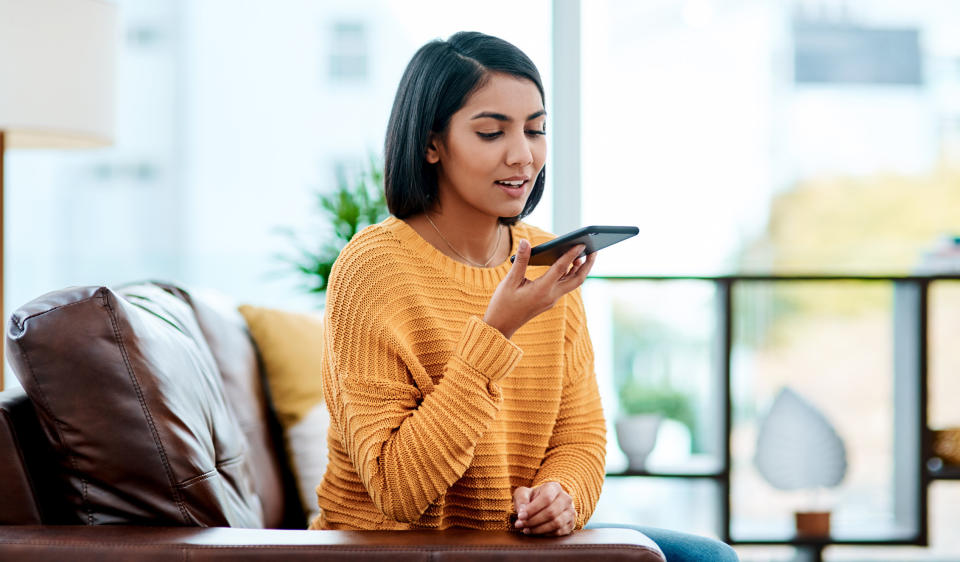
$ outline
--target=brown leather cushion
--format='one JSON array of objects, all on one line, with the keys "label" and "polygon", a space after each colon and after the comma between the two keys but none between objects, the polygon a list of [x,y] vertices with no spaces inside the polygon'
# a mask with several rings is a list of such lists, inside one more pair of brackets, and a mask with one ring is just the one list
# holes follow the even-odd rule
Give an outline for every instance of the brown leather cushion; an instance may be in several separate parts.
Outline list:
[{"label": "brown leather cushion", "polygon": [[[293,475],[282,461],[285,457],[280,426],[270,408],[264,381],[260,371],[256,349],[245,320],[238,310],[235,302],[223,295],[209,292],[191,294],[183,288],[165,282],[152,282],[189,304],[220,371],[227,401],[236,416],[248,446],[248,455],[254,478],[254,487],[262,502],[264,526],[268,528],[304,528],[301,505],[294,488]],[[142,284],[121,287],[122,294],[136,294]],[[289,490],[284,489],[284,477],[290,478]]]},{"label": "brown leather cushion", "polygon": [[9,362],[37,409],[40,421],[57,454],[58,467],[68,485],[68,501],[79,521],[91,524],[135,524],[263,527],[262,506],[254,488],[243,433],[226,400],[219,370],[189,305],[159,287],[142,286],[124,297],[104,287],[71,288],[47,294],[16,310],[9,323],[7,337]]}]

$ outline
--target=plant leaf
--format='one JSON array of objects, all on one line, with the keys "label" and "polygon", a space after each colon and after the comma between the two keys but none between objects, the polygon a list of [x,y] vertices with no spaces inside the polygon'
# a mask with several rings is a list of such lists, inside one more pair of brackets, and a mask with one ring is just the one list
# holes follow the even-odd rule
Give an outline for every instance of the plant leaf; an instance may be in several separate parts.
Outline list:
[{"label": "plant leaf", "polygon": [[277,228],[275,233],[288,239],[297,257],[282,255],[277,258],[293,271],[306,279],[306,289],[313,294],[326,292],[330,272],[341,250],[362,228],[382,221],[388,214],[385,198],[382,167],[372,155],[369,161],[369,169],[351,181],[346,178],[340,178],[335,189],[330,192],[319,192],[314,195],[321,214],[333,231],[333,239],[321,241],[318,250],[309,250],[291,228]]}]

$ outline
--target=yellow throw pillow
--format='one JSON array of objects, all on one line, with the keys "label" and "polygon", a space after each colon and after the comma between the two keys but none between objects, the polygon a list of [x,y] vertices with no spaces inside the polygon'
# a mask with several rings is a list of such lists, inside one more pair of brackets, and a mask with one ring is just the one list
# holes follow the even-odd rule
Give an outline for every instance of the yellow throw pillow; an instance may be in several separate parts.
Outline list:
[{"label": "yellow throw pillow", "polygon": [[289,461],[295,476],[302,504],[308,521],[319,513],[315,489],[322,479],[327,463],[327,433],[330,418],[323,403],[321,369],[323,336],[321,315],[243,305],[239,307],[260,354],[273,406],[282,427]]},{"label": "yellow throw pillow", "polygon": [[323,401],[321,370],[323,336],[321,315],[286,311],[247,305],[243,305],[238,308],[244,317],[261,356],[274,408],[284,429],[302,420],[315,405]]}]

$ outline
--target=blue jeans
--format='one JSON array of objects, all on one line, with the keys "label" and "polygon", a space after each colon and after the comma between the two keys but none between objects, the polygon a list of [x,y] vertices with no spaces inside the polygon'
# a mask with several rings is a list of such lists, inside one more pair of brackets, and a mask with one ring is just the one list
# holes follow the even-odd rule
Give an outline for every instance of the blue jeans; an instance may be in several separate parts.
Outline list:
[{"label": "blue jeans", "polygon": [[733,548],[718,540],[700,536],[663,529],[625,524],[601,523],[589,523],[585,528],[626,528],[638,530],[646,535],[660,547],[666,558],[667,562],[737,562],[739,559]]}]

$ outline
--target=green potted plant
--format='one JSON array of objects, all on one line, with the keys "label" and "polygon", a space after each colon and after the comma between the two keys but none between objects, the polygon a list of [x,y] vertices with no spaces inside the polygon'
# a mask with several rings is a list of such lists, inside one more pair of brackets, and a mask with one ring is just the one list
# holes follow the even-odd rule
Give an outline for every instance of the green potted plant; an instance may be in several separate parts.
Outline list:
[{"label": "green potted plant", "polygon": [[694,423],[694,413],[689,396],[665,382],[651,383],[634,376],[626,379],[619,388],[620,415],[615,423],[618,444],[627,456],[629,463],[628,470],[639,471],[645,470],[646,460],[656,443],[656,437],[661,421],[666,418],[681,422],[692,431]]},{"label": "green potted plant", "polygon": [[281,255],[280,260],[291,266],[304,279],[304,287],[308,292],[317,294],[322,298],[327,288],[331,270],[340,252],[355,234],[367,226],[380,222],[389,214],[385,199],[382,164],[371,158],[366,169],[352,178],[345,176],[339,177],[337,187],[331,192],[322,192],[315,194],[319,210],[330,229],[326,238],[306,243],[291,229],[283,229],[279,232],[290,239],[295,249],[295,256]]}]

